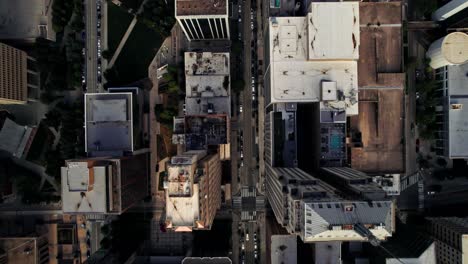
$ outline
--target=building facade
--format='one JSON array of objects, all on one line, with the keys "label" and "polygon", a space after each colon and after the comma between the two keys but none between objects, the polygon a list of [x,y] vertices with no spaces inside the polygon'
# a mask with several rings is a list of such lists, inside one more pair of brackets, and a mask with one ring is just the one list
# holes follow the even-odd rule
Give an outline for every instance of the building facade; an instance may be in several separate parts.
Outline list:
[{"label": "building facade", "polygon": [[466,72],[468,72],[468,34],[461,32],[454,32],[432,43],[425,56],[431,59],[431,67],[435,69],[435,78],[437,85],[435,94],[439,100],[436,109],[436,123],[437,125],[435,145],[437,155],[451,159],[468,158],[468,153],[467,149],[468,145],[468,128],[465,121],[468,113],[467,107],[468,105],[468,78],[466,78]]},{"label": "building facade", "polygon": [[189,41],[198,40],[227,40],[230,38],[230,34],[228,8],[228,0],[211,0],[207,1],[189,0],[175,0],[175,17]]},{"label": "building facade", "polygon": [[436,218],[427,218],[428,223],[427,224],[428,231],[436,241],[436,251],[437,263],[444,264],[460,264],[468,262],[468,221],[466,218],[448,217],[440,217]]},{"label": "building facade", "polygon": [[28,60],[26,52],[20,50],[2,43],[0,43],[0,73],[2,77],[0,79],[0,104],[23,104],[27,103],[28,95],[28,83],[27,60]]}]

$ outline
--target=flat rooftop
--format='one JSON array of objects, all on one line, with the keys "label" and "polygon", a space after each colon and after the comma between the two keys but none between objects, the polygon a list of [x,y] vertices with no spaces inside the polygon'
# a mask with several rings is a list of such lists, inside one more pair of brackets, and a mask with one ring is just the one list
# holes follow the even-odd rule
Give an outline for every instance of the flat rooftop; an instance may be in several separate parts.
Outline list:
[{"label": "flat rooftop", "polygon": [[228,13],[227,0],[207,0],[203,1],[195,0],[176,0],[176,16],[192,16],[215,15],[227,15]]},{"label": "flat rooftop", "polygon": [[[404,171],[404,151],[402,142],[403,134],[403,101],[404,91],[401,89],[361,89],[359,92],[359,115],[351,117],[350,128],[353,142],[361,142],[356,145],[351,147],[351,168],[368,173],[399,173]],[[362,142],[362,146],[358,145]]]},{"label": "flat rooftop", "polygon": [[225,114],[230,115],[230,81],[230,60],[229,53],[193,52],[187,52],[184,54],[185,64],[186,93],[186,115]]},{"label": "flat rooftop", "polygon": [[[271,17],[269,21],[270,71],[270,89],[268,99],[270,103],[285,102],[315,102],[328,101],[321,103],[321,109],[345,110],[348,115],[354,115],[358,114],[357,93],[358,83],[357,60],[359,56],[359,43],[360,39],[359,24],[359,9],[357,3],[324,3],[311,3],[311,12],[305,17]],[[338,96],[331,100],[323,100],[322,86],[324,82],[332,82]]]},{"label": "flat rooftop", "polygon": [[107,166],[103,165],[99,166],[95,166],[93,161],[67,161],[66,166],[61,168],[62,196],[62,209],[64,213],[107,213],[107,183],[106,176]]},{"label": "flat rooftop", "polygon": [[448,123],[449,141],[449,158],[468,158],[468,124],[467,120],[468,116],[468,78],[465,73],[468,73],[468,62],[462,65],[452,66],[448,66],[448,91],[449,97],[448,108],[448,117],[449,125]]},{"label": "flat rooftop", "polygon": [[346,158],[346,123],[320,123],[320,166],[322,167],[339,166],[343,166],[345,162]]},{"label": "flat rooftop", "polygon": [[166,219],[171,223],[167,228],[173,228],[176,232],[180,231],[183,232],[190,232],[194,228],[195,220],[199,218],[199,187],[197,183],[193,187],[193,195],[189,197],[172,197],[167,194],[166,197]]},{"label": "flat rooftop", "polygon": [[133,125],[132,102],[132,93],[101,93],[97,94],[87,93],[85,96],[85,138],[86,142],[85,149],[89,156],[97,157],[100,156],[122,156],[125,151],[133,151]]},{"label": "flat rooftop", "polygon": [[0,249],[4,251],[5,257],[4,261],[7,263],[31,264],[35,264],[39,262],[39,258],[38,253],[40,254],[39,249],[40,246],[37,240],[40,238],[32,237],[2,237],[0,240]]},{"label": "flat rooftop", "polygon": [[176,165],[168,165],[167,172],[168,170],[168,193],[170,197],[175,196],[191,196],[195,170],[195,164],[182,165],[181,163]]},{"label": "flat rooftop", "polygon": [[6,151],[15,157],[21,158],[23,154],[27,144],[31,137],[34,132],[34,128],[32,128],[25,126],[21,126],[17,124],[13,121],[6,117],[3,123],[2,127],[0,123],[0,149]]},{"label": "flat rooftop", "polygon": [[364,201],[342,201],[338,202],[304,202],[303,206],[304,210],[303,214],[305,219],[303,238],[303,242],[326,241],[334,241],[338,240],[345,241],[364,241],[368,240],[354,230],[354,224],[373,225],[369,229],[372,234],[379,240],[384,240],[392,235],[394,220],[393,206],[391,201],[374,201],[370,202]]},{"label": "flat rooftop", "polygon": [[271,235],[271,264],[277,264],[288,263],[297,264],[297,235]]},{"label": "flat rooftop", "polygon": [[229,143],[229,126],[228,119],[226,115],[209,115],[205,116],[185,116],[185,127],[186,143],[187,149],[191,149],[195,150],[200,149],[206,149],[206,145],[216,145],[225,144]]},{"label": "flat rooftop", "polygon": [[372,88],[387,87],[391,87],[402,88],[405,82],[405,75],[402,68],[402,10],[400,2],[364,2],[359,3],[360,15],[360,48],[359,46],[360,57],[358,63],[358,81],[359,87],[368,87]]},{"label": "flat rooftop", "polygon": [[17,0],[13,1],[0,1],[0,39],[5,39],[34,40],[39,37],[55,40],[55,33],[52,29],[51,13],[52,7],[52,0]]},{"label": "flat rooftop", "polygon": [[359,30],[360,12],[358,2],[314,2],[310,4],[309,13],[307,17],[308,27],[308,37],[310,41],[308,46],[309,52],[309,60],[319,59],[320,60],[357,60],[359,57],[359,50],[360,34]]}]

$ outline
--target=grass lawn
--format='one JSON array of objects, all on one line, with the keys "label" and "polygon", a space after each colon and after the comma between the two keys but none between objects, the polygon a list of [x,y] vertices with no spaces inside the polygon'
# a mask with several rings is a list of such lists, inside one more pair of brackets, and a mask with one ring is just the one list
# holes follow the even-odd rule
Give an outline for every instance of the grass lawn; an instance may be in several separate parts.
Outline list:
[{"label": "grass lawn", "polygon": [[133,16],[125,11],[124,9],[117,6],[115,4],[109,3],[108,6],[108,48],[112,55],[114,53],[127,29],[133,18]]},{"label": "grass lawn", "polygon": [[138,21],[115,63],[114,67],[117,73],[118,79],[116,85],[126,85],[144,78],[148,77],[148,67],[162,43],[163,39],[161,35]]}]

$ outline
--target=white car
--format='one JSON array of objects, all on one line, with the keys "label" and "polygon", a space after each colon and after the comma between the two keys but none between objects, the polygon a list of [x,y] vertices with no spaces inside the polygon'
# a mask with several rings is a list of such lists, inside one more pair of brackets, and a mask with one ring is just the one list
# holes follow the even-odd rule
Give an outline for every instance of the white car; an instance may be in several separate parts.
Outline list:
[{"label": "white car", "polygon": [[[240,155],[240,157],[243,158],[243,152],[241,150]],[[248,240],[248,239],[247,238],[247,240]]]},{"label": "white car", "polygon": [[242,113],[243,111],[243,106],[241,103],[239,106],[239,112]]},{"label": "white car", "polygon": [[241,248],[243,250],[245,250],[245,245],[246,244],[242,243]]},{"label": "white car", "polygon": [[246,241],[249,241],[249,234],[247,232],[246,237]]}]

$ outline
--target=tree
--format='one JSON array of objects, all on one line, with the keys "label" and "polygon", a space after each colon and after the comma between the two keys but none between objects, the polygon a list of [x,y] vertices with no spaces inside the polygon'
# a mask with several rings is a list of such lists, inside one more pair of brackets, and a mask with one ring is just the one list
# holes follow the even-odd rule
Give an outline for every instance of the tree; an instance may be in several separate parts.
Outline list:
[{"label": "tree", "polygon": [[46,113],[44,121],[46,125],[50,127],[55,127],[53,128],[58,129],[60,125],[61,121],[61,117],[62,115],[60,111],[56,108],[53,109]]},{"label": "tree", "polygon": [[238,93],[244,90],[245,84],[244,80],[240,79],[239,79],[232,81],[231,89],[232,89],[234,93]]},{"label": "tree", "polygon": [[102,50],[102,57],[107,60],[110,60],[112,57],[112,52],[108,50],[104,50],[103,52]]}]

